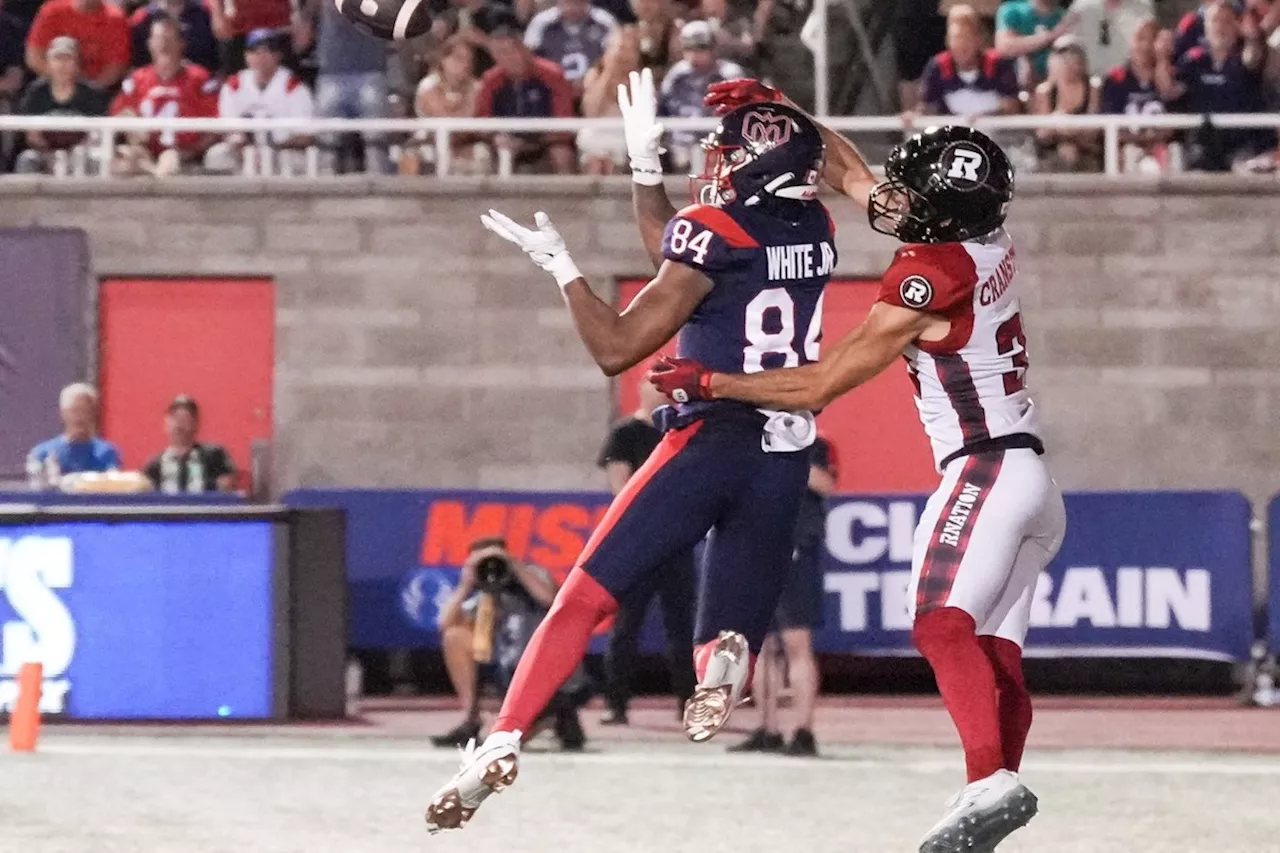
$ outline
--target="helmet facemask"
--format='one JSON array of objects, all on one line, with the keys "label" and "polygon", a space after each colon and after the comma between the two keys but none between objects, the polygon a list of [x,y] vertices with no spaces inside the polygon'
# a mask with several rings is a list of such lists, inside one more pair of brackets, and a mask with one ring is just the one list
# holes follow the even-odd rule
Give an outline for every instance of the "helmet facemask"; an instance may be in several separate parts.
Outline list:
[{"label": "helmet facemask", "polygon": [[737,196],[731,182],[732,173],[748,161],[747,153],[742,146],[727,146],[720,144],[717,134],[711,134],[704,138],[700,145],[705,157],[701,174],[690,175],[691,193],[695,203],[719,207],[733,202]]},{"label": "helmet facemask", "polygon": [[905,242],[941,242],[932,233],[940,223],[936,222],[937,213],[925,197],[898,178],[890,176],[872,189],[869,200],[868,213],[872,229]]}]

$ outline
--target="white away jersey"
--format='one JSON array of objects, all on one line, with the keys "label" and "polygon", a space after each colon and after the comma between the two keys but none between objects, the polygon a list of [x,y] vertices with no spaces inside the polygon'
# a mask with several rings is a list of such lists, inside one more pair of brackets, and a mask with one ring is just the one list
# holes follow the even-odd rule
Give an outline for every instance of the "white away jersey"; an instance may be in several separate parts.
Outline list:
[{"label": "white away jersey", "polygon": [[917,396],[916,403],[940,471],[942,461],[965,446],[1019,432],[1039,437],[1040,430],[1032,399],[1024,386],[1028,360],[1015,284],[1016,265],[1014,249],[1007,233],[1001,230],[980,241],[937,244],[911,244],[900,249],[883,277],[879,301],[938,314],[950,320],[951,327],[946,339],[934,342],[918,341],[904,353]]},{"label": "white away jersey", "polygon": [[[254,73],[248,69],[243,70],[226,80],[220,91],[219,102],[219,115],[224,118],[312,118],[314,111],[313,97],[304,83],[286,68],[280,67],[264,87],[259,87]],[[299,131],[277,131],[272,134],[274,142],[281,143]],[[258,143],[265,143],[265,138],[259,138]]]}]

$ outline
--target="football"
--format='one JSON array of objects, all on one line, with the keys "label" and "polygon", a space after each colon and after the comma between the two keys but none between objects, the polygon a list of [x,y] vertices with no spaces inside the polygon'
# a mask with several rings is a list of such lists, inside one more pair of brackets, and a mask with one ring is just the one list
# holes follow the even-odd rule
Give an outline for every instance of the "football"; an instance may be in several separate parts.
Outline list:
[{"label": "football", "polygon": [[412,39],[428,32],[432,24],[428,0],[333,0],[339,13],[361,30],[379,38],[391,40]]}]

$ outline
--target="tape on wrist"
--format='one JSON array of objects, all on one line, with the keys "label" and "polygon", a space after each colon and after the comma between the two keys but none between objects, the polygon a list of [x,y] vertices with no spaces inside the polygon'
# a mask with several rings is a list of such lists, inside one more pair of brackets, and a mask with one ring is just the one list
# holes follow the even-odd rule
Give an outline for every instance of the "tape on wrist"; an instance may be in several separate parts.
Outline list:
[{"label": "tape on wrist", "polygon": [[565,251],[554,256],[545,268],[548,272],[552,274],[562,291],[574,280],[582,277],[580,272],[570,255]]}]

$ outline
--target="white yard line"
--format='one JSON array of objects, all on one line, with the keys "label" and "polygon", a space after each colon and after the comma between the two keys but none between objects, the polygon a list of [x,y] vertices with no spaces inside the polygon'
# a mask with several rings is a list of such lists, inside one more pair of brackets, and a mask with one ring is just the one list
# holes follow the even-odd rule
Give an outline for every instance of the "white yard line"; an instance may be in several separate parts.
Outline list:
[{"label": "white yard line", "polygon": [[[178,742],[102,741],[61,742],[55,739],[40,746],[39,753],[61,756],[188,758],[259,761],[305,761],[443,764],[454,765],[456,754],[447,750],[351,747],[288,747],[245,744],[195,744]],[[1125,775],[1280,776],[1280,760],[1252,763],[1208,757],[1199,761],[1141,760],[1128,753],[1121,761],[1053,759],[1029,759],[1025,768],[1036,773]],[[645,752],[613,751],[570,755],[554,753],[527,753],[524,759],[536,763],[719,768],[754,768],[812,770],[816,763],[784,757],[761,755],[727,755],[721,752]],[[915,773],[955,772],[959,758],[952,760],[909,760],[838,758],[841,767],[895,768]]]}]

